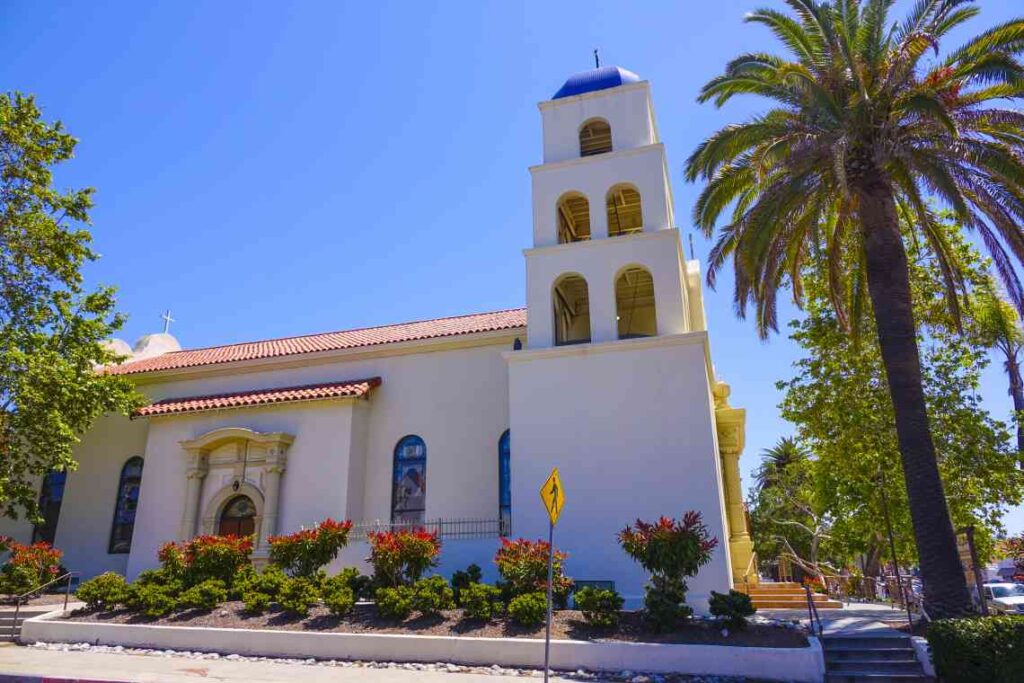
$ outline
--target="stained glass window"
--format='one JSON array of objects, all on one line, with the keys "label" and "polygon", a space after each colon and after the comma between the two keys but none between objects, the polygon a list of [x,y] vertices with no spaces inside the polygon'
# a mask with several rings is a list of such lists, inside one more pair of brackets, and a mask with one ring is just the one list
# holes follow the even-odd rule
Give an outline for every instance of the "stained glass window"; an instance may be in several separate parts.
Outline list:
[{"label": "stained glass window", "polygon": [[498,456],[499,491],[499,512],[500,536],[510,536],[511,516],[511,493],[510,430],[506,430],[499,439]]},{"label": "stained glass window", "polygon": [[138,505],[143,465],[143,458],[135,456],[129,459],[122,468],[120,476],[108,552],[114,554],[122,554],[130,551],[136,513]]},{"label": "stained glass window", "polygon": [[394,456],[392,509],[392,523],[423,523],[425,514],[426,474],[426,449],[424,441],[419,436],[409,435],[400,440],[396,446]]},{"label": "stained glass window", "polygon": [[32,543],[43,541],[53,545],[56,533],[67,475],[66,471],[55,471],[49,473],[44,477],[40,492],[39,503],[39,511],[44,520],[33,528]]}]

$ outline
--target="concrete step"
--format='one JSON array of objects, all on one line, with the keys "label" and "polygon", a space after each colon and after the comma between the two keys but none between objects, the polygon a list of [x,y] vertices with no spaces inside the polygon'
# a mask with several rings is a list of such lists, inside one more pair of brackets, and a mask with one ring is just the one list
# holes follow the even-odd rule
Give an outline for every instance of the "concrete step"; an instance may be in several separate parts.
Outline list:
[{"label": "concrete step", "polygon": [[916,654],[912,648],[888,648],[882,649],[878,648],[862,649],[840,649],[830,648],[825,651],[826,662],[859,661],[867,660],[902,661],[917,661]]},{"label": "concrete step", "polygon": [[822,638],[822,645],[827,652],[834,650],[845,650],[900,649],[913,651],[913,646],[910,638],[905,636],[858,636],[836,635],[827,635]]},{"label": "concrete step", "polygon": [[870,673],[901,674],[923,674],[920,663],[916,660],[910,661],[865,660],[857,661],[846,661],[831,663],[827,663],[826,668],[827,672],[837,674]]},{"label": "concrete step", "polygon": [[[807,600],[798,601],[780,600],[758,600],[754,599],[752,602],[754,607],[758,609],[791,609],[807,610]],[[814,603],[818,610],[840,609],[843,607],[842,603],[835,601],[823,601]]]},{"label": "concrete step", "polygon": [[935,679],[931,677],[920,674],[898,674],[876,673],[834,674],[828,673],[825,677],[826,683],[935,683]]}]

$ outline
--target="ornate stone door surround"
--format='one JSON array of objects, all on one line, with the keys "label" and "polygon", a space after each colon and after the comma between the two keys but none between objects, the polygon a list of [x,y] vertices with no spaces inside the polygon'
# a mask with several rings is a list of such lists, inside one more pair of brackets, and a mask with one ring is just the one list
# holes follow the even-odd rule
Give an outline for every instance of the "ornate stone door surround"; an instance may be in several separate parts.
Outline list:
[{"label": "ornate stone door surround", "polygon": [[[257,507],[255,522],[256,548],[266,547],[266,538],[276,533],[279,513],[279,500],[281,479],[286,469],[288,449],[295,439],[293,435],[281,432],[264,433],[245,428],[229,427],[216,429],[194,439],[179,442],[188,460],[186,472],[186,491],[179,539],[185,540],[199,533],[208,534],[215,533],[218,519],[225,505],[237,495],[247,495]],[[213,465],[218,467],[229,466],[234,469],[235,478],[233,483],[218,490],[206,506],[206,510],[201,510],[203,484],[210,470],[210,457],[212,452],[230,444],[234,445],[234,456],[226,460],[222,458]],[[245,466],[262,471],[262,489],[241,479]]]}]

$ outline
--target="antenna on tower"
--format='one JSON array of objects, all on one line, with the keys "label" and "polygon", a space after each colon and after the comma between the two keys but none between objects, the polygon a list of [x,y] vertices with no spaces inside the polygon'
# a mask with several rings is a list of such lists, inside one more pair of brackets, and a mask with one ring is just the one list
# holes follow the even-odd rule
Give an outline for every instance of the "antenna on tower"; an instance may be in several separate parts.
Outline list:
[{"label": "antenna on tower", "polygon": [[600,68],[600,63],[598,49],[594,49],[593,51],[595,63],[595,68]]}]

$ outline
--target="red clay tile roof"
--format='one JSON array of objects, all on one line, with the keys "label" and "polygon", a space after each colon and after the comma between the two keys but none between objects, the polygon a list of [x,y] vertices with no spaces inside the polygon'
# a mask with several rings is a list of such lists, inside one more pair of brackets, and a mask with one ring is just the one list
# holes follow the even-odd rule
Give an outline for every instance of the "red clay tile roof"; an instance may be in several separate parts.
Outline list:
[{"label": "red clay tile roof", "polygon": [[106,369],[112,374],[126,375],[179,369],[233,362],[338,350],[518,328],[527,326],[526,308],[501,311],[342,331],[172,352],[151,358],[128,362]]},{"label": "red clay tile roof", "polygon": [[167,399],[159,401],[135,411],[131,417],[149,417],[234,408],[258,406],[298,401],[322,400],[336,398],[357,398],[363,396],[382,383],[380,377],[369,379],[282,388],[253,390],[245,392],[204,396]]}]

